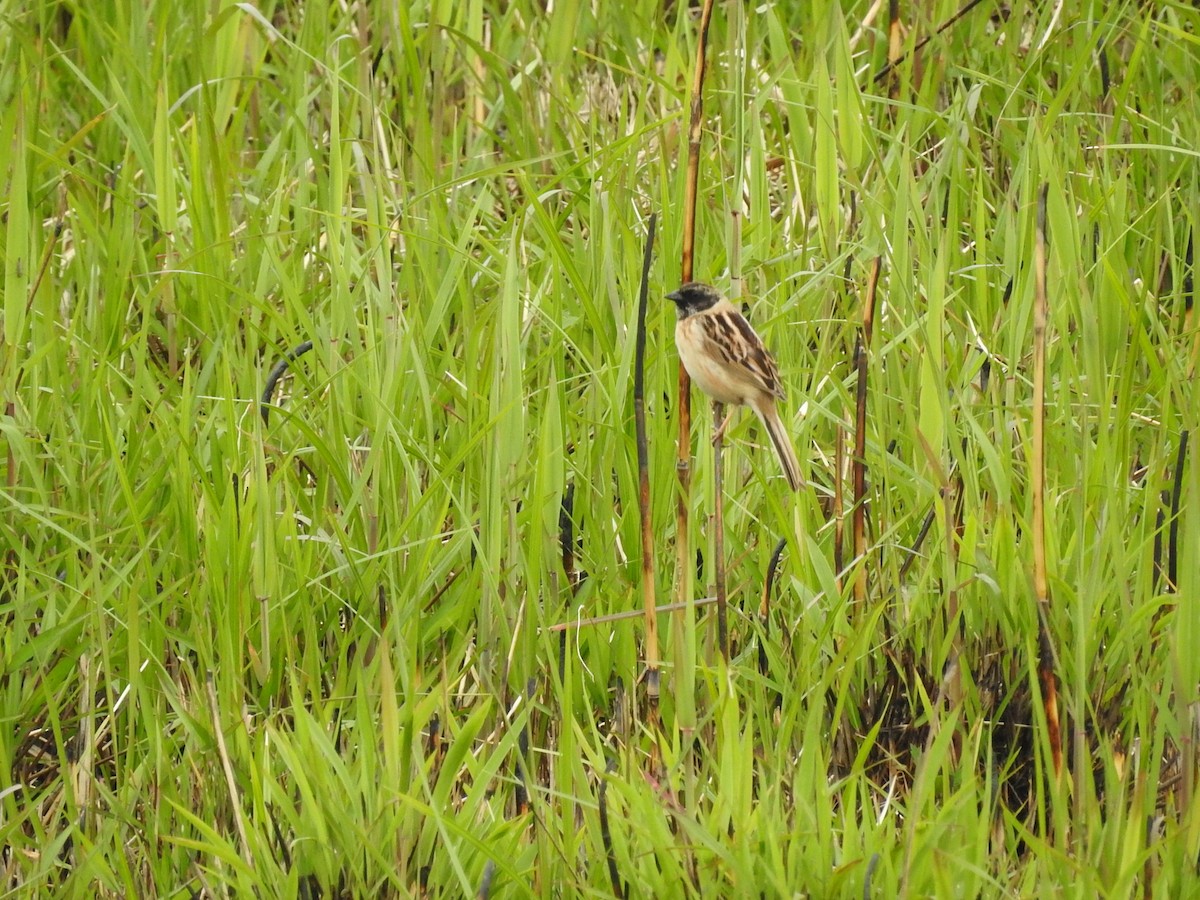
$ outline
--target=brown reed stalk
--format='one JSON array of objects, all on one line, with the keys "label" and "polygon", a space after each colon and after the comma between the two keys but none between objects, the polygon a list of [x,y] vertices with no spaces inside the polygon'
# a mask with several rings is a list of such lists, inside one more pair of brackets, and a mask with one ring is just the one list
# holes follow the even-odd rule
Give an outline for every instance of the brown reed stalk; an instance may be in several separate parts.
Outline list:
[{"label": "brown reed stalk", "polygon": [[[705,0],[701,15],[692,83],[683,218],[683,236],[681,252],[681,282],[693,280],[693,266],[700,149],[703,130],[703,86],[706,69],[706,48],[714,1]],[[690,379],[681,361],[678,370],[678,432],[676,469],[679,487],[676,509],[676,594],[681,606],[688,604],[691,596],[691,556],[689,536],[689,519],[691,468],[691,424]],[[677,719],[680,729],[690,733],[695,729],[694,688],[694,671],[682,657],[678,663]],[[695,629],[690,610],[675,617],[679,650],[683,648],[689,628]]]}]

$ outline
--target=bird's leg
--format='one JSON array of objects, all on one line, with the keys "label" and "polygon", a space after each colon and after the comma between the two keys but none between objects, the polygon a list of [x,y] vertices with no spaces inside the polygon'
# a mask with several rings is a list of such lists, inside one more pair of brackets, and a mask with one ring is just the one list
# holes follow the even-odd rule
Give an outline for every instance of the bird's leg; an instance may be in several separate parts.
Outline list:
[{"label": "bird's leg", "polygon": [[721,421],[713,435],[712,440],[713,446],[722,440],[729,424],[737,408],[736,405],[730,407],[729,413],[722,419],[721,416],[725,405],[719,402],[714,402],[713,406],[714,416],[714,421]]}]

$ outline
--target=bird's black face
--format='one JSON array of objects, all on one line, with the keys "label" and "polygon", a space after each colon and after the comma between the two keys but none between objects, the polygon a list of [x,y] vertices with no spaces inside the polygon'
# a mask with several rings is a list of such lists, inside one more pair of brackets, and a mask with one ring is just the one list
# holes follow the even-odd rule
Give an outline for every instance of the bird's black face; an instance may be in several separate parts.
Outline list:
[{"label": "bird's black face", "polygon": [[666,295],[668,299],[675,301],[680,319],[705,311],[720,301],[722,296],[716,289],[706,284],[695,282],[689,282],[684,284],[677,290]]}]

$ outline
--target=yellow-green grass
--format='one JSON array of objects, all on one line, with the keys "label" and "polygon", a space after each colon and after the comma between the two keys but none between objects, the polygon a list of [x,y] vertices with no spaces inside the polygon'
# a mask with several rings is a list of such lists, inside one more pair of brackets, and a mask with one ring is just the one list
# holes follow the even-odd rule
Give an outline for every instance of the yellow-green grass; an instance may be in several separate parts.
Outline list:
[{"label": "yellow-green grass", "polygon": [[[0,239],[3,243],[0,460],[0,890],[70,896],[408,896],[612,896],[609,864],[630,896],[1185,896],[1196,890],[1195,736],[1200,676],[1200,457],[1180,437],[1197,431],[1196,324],[1184,315],[1191,275],[1187,249],[1200,207],[1200,14],[1189,2],[980,5],[885,80],[887,10],[864,25],[870,3],[719,4],[712,20],[695,275],[727,288],[736,242],[752,321],[776,354],[790,396],[784,406],[813,489],[792,500],[753,416],[739,416],[726,439],[726,541],[734,656],[720,661],[711,606],[698,607],[694,642],[679,613],[662,615],[663,693],[654,721],[642,688],[643,624],[638,616],[556,632],[550,626],[642,607],[632,391],[636,296],[647,216],[660,213],[645,364],[658,601],[674,600],[676,360],[667,292],[678,285],[687,105],[698,19],[680,3],[465,2],[252,4],[99,2],[0,4]],[[1030,468],[1035,197],[1048,184],[1047,559],[1067,772],[1053,776],[1037,681]],[[883,257],[867,395],[868,554],[834,570],[833,461],[854,420],[854,345],[868,272]],[[690,543],[701,550],[695,597],[712,594],[710,415],[698,395]],[[265,427],[255,402],[276,359],[308,338],[316,348],[294,364]],[[901,5],[909,47],[955,13],[958,1]],[[578,591],[563,568],[558,515],[572,484]],[[766,634],[756,616],[769,556],[787,538]],[[867,602],[854,604],[853,583],[865,567]]]}]

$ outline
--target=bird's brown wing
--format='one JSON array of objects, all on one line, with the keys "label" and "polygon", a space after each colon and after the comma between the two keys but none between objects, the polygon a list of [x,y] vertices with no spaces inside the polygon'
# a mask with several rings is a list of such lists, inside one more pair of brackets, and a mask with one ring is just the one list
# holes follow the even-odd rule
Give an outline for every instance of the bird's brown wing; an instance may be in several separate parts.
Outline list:
[{"label": "bird's brown wing", "polygon": [[774,360],[748,322],[731,304],[722,304],[703,317],[707,341],[712,353],[723,361],[738,375],[748,380],[756,387],[779,399],[783,399],[784,395],[778,369]]}]

